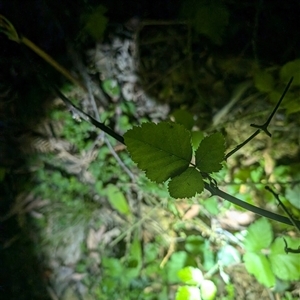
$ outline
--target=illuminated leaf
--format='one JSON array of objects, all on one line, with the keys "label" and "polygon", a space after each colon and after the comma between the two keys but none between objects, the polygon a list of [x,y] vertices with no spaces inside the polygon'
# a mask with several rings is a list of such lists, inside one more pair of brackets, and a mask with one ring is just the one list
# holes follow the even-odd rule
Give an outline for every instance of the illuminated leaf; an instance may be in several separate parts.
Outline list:
[{"label": "illuminated leaf", "polygon": [[173,253],[170,259],[167,263],[165,267],[166,269],[168,281],[170,283],[175,283],[179,281],[178,275],[177,274],[179,270],[183,268],[185,264],[188,257],[186,251],[178,251],[174,253]]},{"label": "illuminated leaf", "polygon": [[169,191],[170,195],[174,198],[190,198],[194,196],[195,196],[197,192],[199,194],[203,192],[204,187],[204,183],[201,175],[199,171],[192,167],[187,169],[184,172],[177,176],[171,179],[169,183]]},{"label": "illuminated leaf", "polygon": [[107,79],[102,82],[102,84],[103,90],[112,98],[118,98],[120,95],[120,88],[117,81],[113,79]]},{"label": "illuminated leaf", "polygon": [[202,131],[193,131],[191,132],[192,140],[192,145],[194,150],[198,149],[199,145],[201,141],[202,139],[203,141],[204,135]]},{"label": "illuminated leaf", "polygon": [[168,186],[170,195],[175,198],[189,198],[195,196],[196,193],[200,194],[203,190],[204,188],[204,184],[203,179],[199,171],[192,167],[189,167],[189,168],[179,175],[171,179]]},{"label": "illuminated leaf", "polygon": [[273,239],[273,233],[272,228],[268,220],[264,218],[260,218],[260,219],[256,221],[256,222],[249,226],[246,237],[244,243],[245,247],[247,250],[252,252],[259,251],[262,249],[267,248],[269,247]]},{"label": "illuminated leaf", "polygon": [[197,255],[201,253],[202,250],[203,252],[203,245],[204,241],[202,237],[199,235],[190,235],[186,238],[185,245],[185,249],[190,253]]},{"label": "illuminated leaf", "polygon": [[266,256],[260,253],[247,252],[243,257],[247,271],[251,274],[254,275],[258,282],[259,282],[267,287],[271,287],[275,285],[275,276],[272,271],[270,264]]},{"label": "illuminated leaf", "polygon": [[221,162],[224,161],[225,151],[225,141],[223,135],[220,133],[215,133],[205,138],[201,141],[200,145],[195,154],[196,161],[196,165],[200,170],[202,172],[210,173],[219,171],[222,167]]},{"label": "illuminated leaf", "polygon": [[[300,183],[297,183],[291,187],[287,187],[285,193],[285,195],[289,202],[297,208],[300,209]],[[294,180],[300,180],[300,173],[298,173],[295,177],[294,175]]]},{"label": "illuminated leaf", "polygon": [[118,187],[112,184],[110,184],[106,187],[106,191],[108,199],[108,200],[112,207],[118,211],[119,213],[127,215],[131,213],[130,212],[129,206],[126,199],[124,195],[119,189]]},{"label": "illuminated leaf", "polygon": [[[300,280],[300,258],[299,254],[288,253],[288,254],[284,251],[285,246],[283,238],[277,238],[271,246],[271,252],[269,258],[271,263],[271,267],[275,275],[279,278],[283,280]],[[289,248],[297,249],[300,245],[300,239],[293,239],[289,237],[285,237]]]},{"label": "illuminated leaf", "polygon": [[145,123],[130,130],[125,133],[124,137],[127,148],[134,162],[138,163],[138,167],[146,172],[146,176],[151,180],[159,183],[163,182],[170,178],[177,176],[187,169],[192,157],[192,150],[190,132],[181,125],[179,124],[168,122],[162,122],[158,124],[152,123]]},{"label": "illuminated leaf", "polygon": [[202,273],[200,269],[192,267],[186,267],[180,270],[179,270],[177,274],[181,281],[186,284],[195,285],[200,285],[204,278]]},{"label": "illuminated leaf", "polygon": [[201,300],[201,297],[199,288],[194,286],[180,286],[177,291],[175,300]]},{"label": "illuminated leaf", "polygon": [[217,288],[213,281],[209,280],[203,280],[200,287],[202,300],[211,300],[215,299],[216,294],[217,292]]}]

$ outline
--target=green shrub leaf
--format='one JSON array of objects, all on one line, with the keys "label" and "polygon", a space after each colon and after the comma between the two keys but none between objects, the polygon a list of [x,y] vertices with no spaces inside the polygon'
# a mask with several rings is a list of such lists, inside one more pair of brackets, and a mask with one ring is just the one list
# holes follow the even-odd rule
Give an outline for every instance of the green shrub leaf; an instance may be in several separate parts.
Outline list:
[{"label": "green shrub leaf", "polygon": [[178,274],[177,276],[178,271],[184,267],[188,258],[187,252],[183,251],[178,251],[174,253],[173,253],[169,261],[167,262],[166,267],[167,278],[169,283],[176,283],[179,281]]},{"label": "green shrub leaf", "polygon": [[172,114],[174,118],[176,123],[182,124],[184,126],[189,130],[191,130],[195,122],[192,114],[187,111],[182,109],[175,110]]},{"label": "green shrub leaf", "polygon": [[191,160],[192,156],[191,136],[189,131],[179,124],[168,122],[162,122],[158,124],[152,123],[145,123],[130,130],[125,133],[124,138],[129,152],[133,161],[137,163],[139,168],[145,171],[148,178],[153,181],[160,183],[165,181],[170,178],[177,176],[187,169]]},{"label": "green shrub leaf", "polygon": [[168,186],[169,192],[172,197],[177,198],[189,198],[195,196],[196,192],[200,194],[203,190],[204,188],[204,184],[203,179],[199,171],[192,167],[189,167],[189,168],[179,175],[171,179]]},{"label": "green shrub leaf", "polygon": [[107,10],[104,6],[100,5],[93,10],[93,12],[83,17],[85,25],[84,30],[96,41],[98,41],[102,39],[105,30],[107,25],[108,20],[105,16],[105,14]]},{"label": "green shrub leaf", "polygon": [[216,294],[217,292],[217,288],[213,281],[209,280],[203,280],[200,287],[201,291],[202,300],[211,300],[215,299]]},{"label": "green shrub leaf", "polygon": [[248,252],[243,256],[243,257],[247,271],[255,276],[258,282],[259,282],[267,287],[271,287],[275,285],[275,277],[271,269],[270,263],[269,262],[265,255],[256,253]]},{"label": "green shrub leaf", "polygon": [[202,139],[203,141],[204,135],[202,131],[192,131],[191,134],[192,143],[193,149],[194,150],[198,149],[199,145],[201,141]]},{"label": "green shrub leaf", "polygon": [[[297,208],[300,209],[300,183],[296,184],[292,187],[287,187],[285,193],[285,195],[289,202]],[[300,174],[297,174],[297,176],[295,176],[299,181],[300,179]]]},{"label": "green shrub leaf", "polygon": [[185,242],[185,247],[186,251],[187,251],[193,254],[200,254],[203,249],[204,240],[203,240],[202,236],[198,235],[188,235]]},{"label": "green shrub leaf", "polygon": [[190,286],[180,286],[177,291],[175,300],[201,300],[201,298],[200,291],[198,287]]},{"label": "green shrub leaf", "polygon": [[273,76],[269,73],[265,71],[261,70],[260,70],[254,74],[254,84],[257,89],[262,92],[269,92],[273,90],[274,86],[274,80]]},{"label": "green shrub leaf", "polygon": [[[285,246],[283,238],[277,238],[271,246],[271,253],[269,257],[271,264],[272,269],[275,275],[279,278],[283,280],[300,280],[300,261],[299,254],[291,254],[293,253],[286,254],[284,250]],[[293,239],[289,237],[285,237],[286,241],[287,241],[288,247],[296,249],[300,246],[299,240]]]},{"label": "green shrub leaf", "polygon": [[102,82],[102,87],[105,92],[112,98],[114,98],[114,99],[119,97],[121,92],[120,88],[117,81],[114,79],[107,79]]},{"label": "green shrub leaf", "polygon": [[222,167],[221,163],[224,159],[225,154],[225,141],[223,135],[220,133],[215,133],[205,138],[201,141],[200,145],[195,154],[196,160],[196,165],[200,170],[202,172],[210,173],[219,171]]},{"label": "green shrub leaf", "polygon": [[255,252],[265,248],[269,247],[273,239],[273,232],[270,224],[268,220],[264,218],[261,218],[251,225],[249,227],[247,231],[247,234],[244,243],[245,247],[247,251]]},{"label": "green shrub leaf", "polygon": [[180,270],[179,270],[177,274],[181,281],[186,284],[195,285],[200,285],[204,278],[201,270],[197,268],[191,267],[186,267]]},{"label": "green shrub leaf", "polygon": [[119,189],[118,187],[112,184],[110,184],[106,187],[106,191],[108,199],[108,200],[112,207],[118,211],[120,213],[125,215],[129,215],[130,213],[129,205],[128,204],[126,199],[124,195]]},{"label": "green shrub leaf", "polygon": [[285,83],[287,83],[293,75],[294,78],[293,83],[293,85],[300,85],[300,71],[299,73],[300,67],[300,59],[296,59],[296,60],[288,62],[281,68],[280,73],[280,79]]},{"label": "green shrub leaf", "polygon": [[192,0],[183,1],[182,12],[183,17],[188,18],[193,25],[196,32],[200,34],[207,36],[213,42],[217,44],[222,44],[222,36],[227,25],[229,20],[229,12],[227,8],[219,1]]}]

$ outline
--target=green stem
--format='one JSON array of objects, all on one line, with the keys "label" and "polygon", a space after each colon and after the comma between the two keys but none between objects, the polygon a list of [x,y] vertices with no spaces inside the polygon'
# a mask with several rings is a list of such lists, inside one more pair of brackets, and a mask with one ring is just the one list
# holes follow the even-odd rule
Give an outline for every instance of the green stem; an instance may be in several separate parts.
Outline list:
[{"label": "green stem", "polygon": [[257,135],[260,133],[260,130],[256,130],[253,134],[242,143],[237,146],[233,150],[226,154],[225,159],[226,160],[232,155],[239,150],[248,143]]},{"label": "green stem", "polygon": [[291,222],[296,228],[298,232],[299,234],[300,232],[300,228],[297,224],[295,219],[294,219],[292,215],[288,210],[280,199],[278,194],[273,191],[270,187],[266,186],[265,189],[271,192],[275,198],[276,198],[279,203],[279,204],[287,215]]},{"label": "green stem", "polygon": [[89,122],[109,135],[121,143],[124,144],[124,138],[113,130],[107,126],[103,123],[99,122],[95,119],[81,110],[81,109],[75,106],[67,97],[63,95],[57,87],[51,85],[51,89],[56,93],[58,97],[62,99],[68,108],[76,112],[79,116],[81,118],[88,122]]},{"label": "green stem", "polygon": [[231,195],[230,195],[214,186],[211,185],[205,182],[205,189],[206,189],[213,195],[218,196],[228,201],[245,209],[253,212],[264,217],[283,223],[288,225],[295,225],[296,227],[300,226],[300,221],[294,220],[294,224],[293,224],[289,218],[271,212],[255,206],[241,200]]},{"label": "green stem", "polygon": [[262,125],[251,124],[250,126],[255,127],[253,128],[258,128],[251,136],[242,143],[240,144],[235,148],[227,154],[226,153],[225,160],[226,160],[232,155],[248,143],[257,135],[259,134],[261,130],[265,132],[269,137],[271,137],[271,133],[268,131],[268,127],[271,121],[279,107],[287,92],[288,91],[293,80],[293,77],[291,77],[284,91],[275,107],[271,113],[267,121]]}]

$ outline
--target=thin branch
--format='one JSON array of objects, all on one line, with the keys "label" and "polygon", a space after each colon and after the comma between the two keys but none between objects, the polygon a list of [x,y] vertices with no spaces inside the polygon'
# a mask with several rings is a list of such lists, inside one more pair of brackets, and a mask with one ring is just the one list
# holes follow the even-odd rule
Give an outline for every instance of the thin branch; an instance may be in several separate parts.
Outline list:
[{"label": "thin branch", "polygon": [[293,253],[298,254],[300,253],[300,247],[299,245],[298,249],[289,248],[287,242],[285,238],[283,238],[285,244],[285,248],[284,249],[287,254],[289,253]]},{"label": "thin branch", "polygon": [[38,55],[46,61],[59,72],[70,81],[76,85],[80,86],[83,90],[87,91],[86,87],[85,87],[81,81],[76,78],[64,67],[60,64],[44,51],[31,41],[22,35],[19,41],[28,47],[32,50]]},{"label": "thin branch", "polygon": [[[209,184],[205,182],[205,189],[206,189],[213,195],[218,196],[228,201],[245,209],[253,212],[264,217],[289,225],[294,225],[289,218],[271,212],[255,206],[241,200],[233,196],[228,194],[217,187]],[[300,225],[300,221],[294,219],[295,225],[298,228]]]},{"label": "thin branch", "polygon": [[125,145],[124,138],[113,130],[107,126],[103,123],[99,122],[95,119],[84,112],[79,108],[74,105],[67,97],[63,95],[59,89],[55,86],[51,86],[51,88],[57,95],[57,96],[61,98],[66,105],[68,107],[77,114],[81,118],[88,122],[89,122],[109,135],[121,143]]},{"label": "thin branch", "polygon": [[[100,119],[95,99],[93,93],[92,94],[91,80],[83,66],[81,66],[81,71],[83,79],[84,77],[85,84],[87,87],[89,99],[92,105],[94,113],[94,116],[97,121],[100,122]],[[118,155],[112,146],[107,136],[104,136],[104,141],[107,146],[114,157],[121,167],[128,175],[131,179],[133,181],[135,180],[135,176],[123,162]]]},{"label": "thin branch", "polygon": [[135,176],[123,162],[118,155],[107,138],[105,137],[104,136],[104,140],[106,144],[110,151],[121,167],[128,175],[132,181],[135,181]]},{"label": "thin branch", "polygon": [[242,143],[237,146],[231,151],[225,155],[225,160],[226,160],[236,152],[246,145],[249,142],[257,135],[260,133],[260,130],[255,131],[248,139],[247,139]]},{"label": "thin branch", "polygon": [[298,225],[297,225],[296,221],[288,210],[280,199],[279,196],[279,194],[275,193],[270,187],[266,186],[265,189],[272,193],[273,195],[277,200],[279,204],[284,211],[287,215],[291,222],[296,228],[299,233],[300,233],[300,226]]},{"label": "thin branch", "polygon": [[[271,181],[269,182],[267,181],[263,183],[262,181],[255,181],[243,182],[243,185],[250,186],[259,186],[267,184],[278,185],[288,185],[299,184],[300,182],[300,180],[292,180],[290,181]],[[241,185],[241,183],[240,182],[228,181],[221,181],[223,182],[218,182],[218,186],[223,186],[221,187],[230,186]]]},{"label": "thin branch", "polygon": [[263,131],[269,136],[271,137],[271,133],[269,132],[267,128],[269,125],[271,121],[279,107],[287,92],[293,80],[293,78],[292,76],[286,87],[282,95],[274,109],[270,115],[268,119],[263,125],[259,125],[251,124],[252,127],[257,128]]},{"label": "thin branch", "polygon": [[251,136],[242,143],[240,144],[235,148],[227,154],[225,156],[225,160],[226,160],[232,155],[248,143],[257,135],[260,133],[260,130],[264,131],[269,137],[271,137],[271,133],[267,129],[271,121],[279,107],[287,92],[293,80],[293,78],[292,76],[286,87],[281,97],[276,105],[274,109],[271,113],[268,119],[263,125],[257,125],[253,124],[249,125],[255,128],[258,128]]}]

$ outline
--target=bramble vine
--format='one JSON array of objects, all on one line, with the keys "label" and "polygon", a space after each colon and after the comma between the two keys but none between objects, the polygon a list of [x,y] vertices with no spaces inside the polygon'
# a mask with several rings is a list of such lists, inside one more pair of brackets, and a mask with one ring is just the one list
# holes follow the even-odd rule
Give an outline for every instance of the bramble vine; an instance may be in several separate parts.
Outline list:
[{"label": "bramble vine", "polygon": [[[220,170],[214,168],[201,171],[201,167],[204,162],[203,161],[200,148],[198,148],[198,164],[192,165],[192,170],[189,166],[192,156],[192,149],[190,137],[188,131],[181,125],[174,123],[162,122],[161,125],[153,123],[146,123],[139,127],[129,130],[125,135],[125,139],[104,124],[97,121],[77,107],[73,105],[71,101],[64,96],[58,89],[54,87],[56,94],[65,102],[68,107],[72,107],[78,114],[81,117],[128,147],[126,141],[133,145],[128,149],[133,159],[137,156],[138,161],[134,161],[139,164],[139,159],[141,159],[142,168],[145,172],[144,166],[148,170],[147,160],[154,169],[151,170],[149,179],[159,182],[163,182],[170,178],[174,178],[176,183],[171,185],[171,190],[176,189],[176,185],[186,181],[186,177],[192,179],[191,175],[199,179],[197,188],[197,180],[193,181],[194,195],[190,193],[184,197],[190,197],[203,191],[201,187],[202,174],[207,178],[211,178],[209,174]],[[300,221],[294,220],[295,224],[287,217],[273,213],[245,202],[219,189],[212,179],[208,181],[203,180],[204,188],[212,194],[228,201],[245,209],[267,218],[289,225],[293,225],[300,226]],[[203,140],[205,144],[204,149],[208,146],[207,152],[216,151],[218,156],[215,161],[213,156],[207,159],[209,163],[219,164],[244,146],[262,131],[266,131],[266,129],[292,83],[291,79],[273,111],[265,124],[261,125],[249,138],[226,155],[223,152],[223,159],[219,157],[223,150],[212,147],[208,140],[212,139],[212,144],[217,141],[220,148],[223,142],[221,134],[217,133]],[[165,144],[164,136],[169,137],[172,148],[178,146],[174,153],[165,154],[165,158],[168,157],[167,165],[173,163],[173,167],[161,170],[163,166],[159,164],[157,158],[154,162],[155,155],[148,152],[149,148],[157,146],[160,144]],[[134,137],[137,131],[140,135],[145,125],[145,132],[144,141],[150,140],[149,139],[149,128],[152,135],[153,145],[148,145],[144,142],[145,149],[140,149],[139,144],[143,144],[142,141],[135,140]],[[183,144],[188,153],[183,153],[174,160],[175,155],[172,160],[171,156],[182,150]],[[163,132],[155,131],[160,125],[163,129]],[[151,156],[143,161],[143,156],[147,154]],[[161,135],[162,140],[157,142],[157,135]],[[157,175],[162,171],[166,171],[165,175]],[[175,131],[178,136],[171,136]],[[200,167],[200,172],[197,171],[195,167]],[[158,153],[163,149],[156,149]],[[182,177],[175,178],[183,173]],[[185,196],[180,193],[180,198]]]}]

